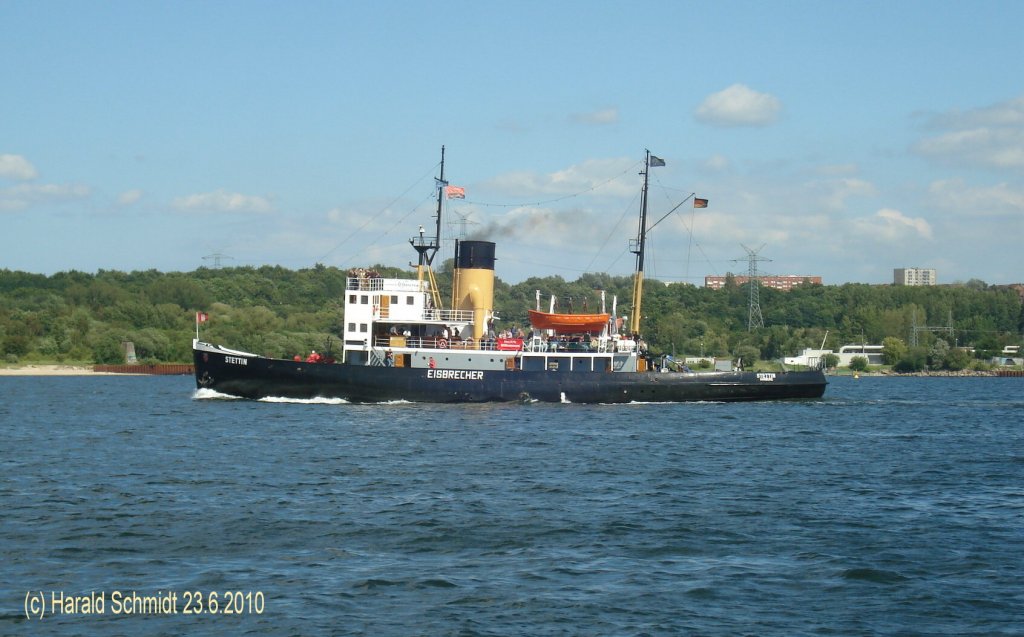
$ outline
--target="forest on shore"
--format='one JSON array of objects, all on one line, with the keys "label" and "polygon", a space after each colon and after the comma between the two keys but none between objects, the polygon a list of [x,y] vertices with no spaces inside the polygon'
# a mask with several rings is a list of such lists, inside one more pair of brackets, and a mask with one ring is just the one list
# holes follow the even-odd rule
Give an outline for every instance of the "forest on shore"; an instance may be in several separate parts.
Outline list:
[{"label": "forest on shore", "polygon": [[[203,268],[190,272],[133,271],[63,272],[48,275],[0,269],[0,364],[48,363],[115,364],[124,362],[124,342],[131,341],[140,362],[190,363],[196,311],[210,316],[201,329],[202,339],[238,349],[279,357],[338,347],[344,322],[343,301],[348,271],[320,265],[293,271],[279,266]],[[975,279],[965,284],[918,287],[858,284],[831,286],[805,284],[786,292],[761,287],[758,299],[765,326],[748,330],[749,286],[729,283],[721,290],[648,280],[645,286],[641,332],[655,354],[773,360],[822,346],[835,350],[845,344],[885,344],[893,365],[902,361],[908,369],[979,369],[1006,345],[1022,345],[1024,310],[1019,292],[1011,286],[991,286]],[[632,277],[588,273],[571,282],[557,276],[531,278],[514,285],[495,280],[495,305],[500,319],[498,329],[527,325],[527,309],[534,307],[538,289],[546,310],[551,296],[557,297],[558,311],[599,311],[603,289],[609,311],[614,296],[618,297],[617,314],[629,316]],[[451,285],[450,261],[436,276],[444,299]],[[373,269],[388,277],[414,277],[408,270],[376,265]],[[910,348],[915,325],[918,345]]]}]

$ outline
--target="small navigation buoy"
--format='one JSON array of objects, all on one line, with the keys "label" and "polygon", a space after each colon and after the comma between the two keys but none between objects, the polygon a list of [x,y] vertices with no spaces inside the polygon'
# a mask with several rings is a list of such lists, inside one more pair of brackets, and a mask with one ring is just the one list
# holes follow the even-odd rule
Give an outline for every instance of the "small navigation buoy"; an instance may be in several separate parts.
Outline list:
[{"label": "small navigation buoy", "polygon": [[859,379],[860,377],[859,373],[855,372],[853,376],[854,379]]}]

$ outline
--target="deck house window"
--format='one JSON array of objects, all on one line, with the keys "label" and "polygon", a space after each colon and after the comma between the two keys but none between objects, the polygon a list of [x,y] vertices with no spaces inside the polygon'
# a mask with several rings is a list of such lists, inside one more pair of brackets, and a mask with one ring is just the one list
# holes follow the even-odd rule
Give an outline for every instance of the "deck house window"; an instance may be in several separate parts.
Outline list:
[{"label": "deck house window", "polygon": [[592,370],[591,359],[587,357],[573,357],[572,362],[572,369],[576,372],[588,372]]},{"label": "deck house window", "polygon": [[545,357],[541,356],[524,356],[522,360],[522,369],[525,371],[544,371],[545,367]]}]

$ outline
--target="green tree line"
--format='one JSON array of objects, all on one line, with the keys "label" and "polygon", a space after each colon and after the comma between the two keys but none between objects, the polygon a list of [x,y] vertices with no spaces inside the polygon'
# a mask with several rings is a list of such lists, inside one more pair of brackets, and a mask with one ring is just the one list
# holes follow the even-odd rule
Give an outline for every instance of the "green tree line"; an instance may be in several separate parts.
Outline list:
[{"label": "green tree line", "polygon": [[[131,341],[140,360],[147,362],[190,362],[196,311],[208,312],[210,320],[202,326],[202,339],[235,348],[275,356],[287,356],[338,345],[344,324],[343,303],[347,271],[321,265],[295,271],[276,266],[200,269],[190,272],[133,271],[63,272],[47,275],[0,269],[0,350],[6,363],[33,362],[123,363],[123,342]],[[1000,351],[1005,344],[1020,344],[1024,321],[1021,299],[1016,290],[980,283],[924,287],[854,284],[836,286],[804,285],[787,292],[762,288],[759,301],[766,327],[748,331],[748,287],[730,282],[721,290],[646,281],[641,331],[653,352],[772,360],[823,344],[832,350],[849,343],[882,343],[887,337],[908,345],[913,327],[952,327],[952,331],[919,331],[919,346],[913,355],[926,361],[972,346],[980,358]],[[629,316],[632,277],[586,274],[571,282],[557,276],[531,278],[514,285],[495,280],[495,306],[500,316],[499,328],[527,325],[527,309],[534,307],[538,289],[545,309],[554,294],[559,311],[599,311],[603,289],[608,312],[614,296],[618,298],[617,315]],[[451,289],[450,261],[437,274],[444,299]],[[388,277],[413,277],[410,271],[378,265],[373,268]],[[909,346],[900,359],[911,355]]]}]

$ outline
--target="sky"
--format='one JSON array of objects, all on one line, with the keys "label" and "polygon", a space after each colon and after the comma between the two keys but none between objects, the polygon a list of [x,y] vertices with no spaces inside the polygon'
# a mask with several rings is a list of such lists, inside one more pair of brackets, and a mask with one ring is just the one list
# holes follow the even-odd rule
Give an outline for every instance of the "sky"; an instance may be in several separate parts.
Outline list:
[{"label": "sky", "polygon": [[[219,266],[406,266],[417,257],[408,242],[422,224],[432,231],[441,147],[448,182],[465,188],[465,198],[445,201],[442,259],[456,237],[496,242],[496,275],[507,283],[556,274],[571,282],[586,272],[632,274],[645,151],[666,161],[650,171],[649,210],[649,229],[646,277],[702,285],[706,275],[745,274],[753,252],[760,274],[821,276],[825,284],[892,282],[894,267],[936,268],[939,282],[1024,282],[1024,2],[1002,1],[615,2],[598,0],[480,2],[47,1],[0,0],[0,268],[47,274],[68,270],[183,271]],[[707,208],[693,209],[690,194],[710,200]]]}]

